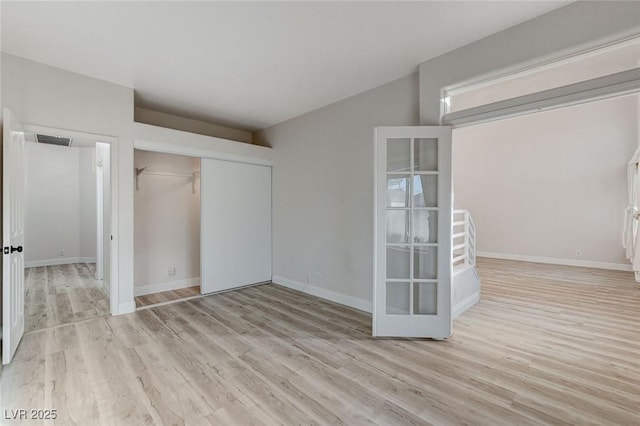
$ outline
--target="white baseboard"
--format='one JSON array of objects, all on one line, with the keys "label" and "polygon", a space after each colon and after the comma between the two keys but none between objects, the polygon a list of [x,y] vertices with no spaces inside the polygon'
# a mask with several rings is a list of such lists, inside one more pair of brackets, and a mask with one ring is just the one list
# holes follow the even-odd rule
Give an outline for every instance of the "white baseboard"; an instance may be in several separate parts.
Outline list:
[{"label": "white baseboard", "polygon": [[52,266],[69,264],[80,263],[96,263],[96,257],[60,257],[62,258],[45,259],[41,260],[25,261],[25,268],[48,266]]},{"label": "white baseboard", "polygon": [[111,289],[109,281],[103,279],[102,281],[102,285],[103,289],[106,293],[110,295],[111,293],[110,294]]},{"label": "white baseboard", "polygon": [[294,290],[315,296],[340,304],[344,305],[363,311],[370,313],[372,312],[372,303],[373,302],[339,293],[317,286],[309,285],[282,277],[273,275],[272,282]]},{"label": "white baseboard", "polygon": [[134,285],[134,296],[141,296],[145,295],[191,287],[198,285],[200,285],[200,277],[195,277],[197,278],[193,278],[162,283],[143,285]]},{"label": "white baseboard", "polygon": [[561,258],[545,257],[522,255],[518,255],[478,251],[476,254],[477,257],[483,257],[499,259],[522,261],[528,262],[583,267],[612,270],[625,271],[632,272],[632,266],[629,264],[624,264],[604,262]]},{"label": "white baseboard", "polygon": [[130,301],[132,302],[120,303],[118,306],[118,312],[113,315],[119,315],[131,313],[136,311],[136,306],[135,301]]},{"label": "white baseboard", "polygon": [[476,292],[461,301],[452,308],[452,319],[457,318],[461,314],[470,308],[480,300],[480,292]]}]

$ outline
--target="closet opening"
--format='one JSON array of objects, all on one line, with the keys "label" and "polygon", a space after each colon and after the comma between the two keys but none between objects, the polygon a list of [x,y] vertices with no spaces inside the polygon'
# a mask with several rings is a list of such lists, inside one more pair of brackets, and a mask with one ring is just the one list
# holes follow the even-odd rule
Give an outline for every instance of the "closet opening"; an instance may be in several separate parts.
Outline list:
[{"label": "closet opening", "polygon": [[25,131],[25,173],[24,180],[25,212],[24,219],[25,241],[24,247],[25,263],[25,333],[102,316],[110,315],[110,270],[111,201],[110,144],[99,142],[93,136],[72,132],[71,136],[53,129],[41,129]]},{"label": "closet opening", "polygon": [[134,175],[135,179],[134,200],[134,290],[135,302],[138,309],[160,304],[197,297],[201,295],[200,280],[200,237],[201,233],[200,214],[200,158],[134,149]]}]

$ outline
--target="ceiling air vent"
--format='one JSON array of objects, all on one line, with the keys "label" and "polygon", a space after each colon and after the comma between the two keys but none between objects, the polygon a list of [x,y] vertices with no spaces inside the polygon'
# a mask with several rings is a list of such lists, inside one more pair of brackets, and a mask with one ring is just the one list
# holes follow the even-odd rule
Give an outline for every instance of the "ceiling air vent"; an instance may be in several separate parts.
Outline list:
[{"label": "ceiling air vent", "polygon": [[36,134],[36,139],[38,143],[50,144],[54,145],[65,146],[70,146],[71,142],[71,138],[54,136],[42,134]]}]

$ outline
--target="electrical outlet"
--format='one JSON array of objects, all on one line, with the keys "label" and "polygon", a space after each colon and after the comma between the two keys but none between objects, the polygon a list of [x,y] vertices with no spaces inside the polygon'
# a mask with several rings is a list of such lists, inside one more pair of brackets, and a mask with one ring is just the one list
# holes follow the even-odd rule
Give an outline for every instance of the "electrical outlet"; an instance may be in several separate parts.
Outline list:
[{"label": "electrical outlet", "polygon": [[311,274],[308,274],[306,278],[306,284],[310,284],[311,278]]},{"label": "electrical outlet", "polygon": [[316,280],[318,281],[322,281],[322,274],[321,272],[317,272],[316,275]]},{"label": "electrical outlet", "polygon": [[168,270],[168,276],[171,277],[176,275],[176,268],[174,267],[170,267]]},{"label": "electrical outlet", "polygon": [[577,251],[576,249],[576,256],[578,257],[582,256],[582,252],[579,248]]},{"label": "electrical outlet", "polygon": [[62,257],[63,255],[64,257],[64,249],[59,249],[58,252],[58,256]]}]

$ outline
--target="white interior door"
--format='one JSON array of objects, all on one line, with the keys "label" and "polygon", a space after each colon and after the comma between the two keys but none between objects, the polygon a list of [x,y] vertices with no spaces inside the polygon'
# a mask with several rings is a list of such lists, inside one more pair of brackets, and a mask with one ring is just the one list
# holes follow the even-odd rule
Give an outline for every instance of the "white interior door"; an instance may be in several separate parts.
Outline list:
[{"label": "white interior door", "polygon": [[271,167],[202,158],[201,167],[201,293],[206,294],[271,280]]},{"label": "white interior door", "polygon": [[3,312],[2,337],[2,364],[8,364],[15,353],[24,332],[24,298],[25,294],[24,281],[24,255],[25,177],[25,136],[24,131],[15,114],[6,107],[3,111],[4,126],[3,135],[3,234],[3,273],[2,278],[3,282],[2,305]]},{"label": "white interior door", "polygon": [[377,127],[375,138],[376,149],[375,178],[375,225],[374,296],[372,326],[374,336],[421,337],[440,339],[450,336],[452,328],[451,303],[451,231],[452,209],[451,142],[451,127]]}]

